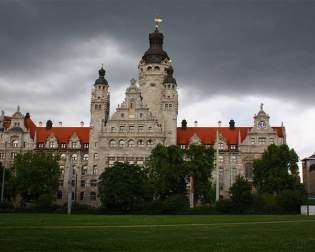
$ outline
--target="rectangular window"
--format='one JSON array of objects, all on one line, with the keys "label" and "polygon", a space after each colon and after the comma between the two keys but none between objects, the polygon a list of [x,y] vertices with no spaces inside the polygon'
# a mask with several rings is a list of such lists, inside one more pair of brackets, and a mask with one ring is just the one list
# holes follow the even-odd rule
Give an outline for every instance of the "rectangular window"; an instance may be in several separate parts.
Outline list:
[{"label": "rectangular window", "polygon": [[123,132],[124,130],[124,126],[120,126],[119,130],[120,128],[120,132]]},{"label": "rectangular window", "polygon": [[231,162],[235,163],[236,161],[237,160],[235,155],[232,155],[230,158]]},{"label": "rectangular window", "polygon": [[97,169],[97,165],[94,165],[93,168],[92,173],[93,175],[97,175],[98,170]]},{"label": "rectangular window", "polygon": [[269,142],[271,143],[269,144],[274,144],[275,143],[274,138],[270,138]]},{"label": "rectangular window", "polygon": [[84,145],[84,149],[88,149],[89,148],[89,144],[85,143]]},{"label": "rectangular window", "polygon": [[251,138],[251,144],[254,145],[255,145],[255,141],[256,143],[255,138]]},{"label": "rectangular window", "polygon": [[142,125],[138,127],[138,131],[141,132],[143,132],[143,126]]},{"label": "rectangular window", "polygon": [[83,166],[81,170],[81,175],[87,175],[88,171],[88,167],[87,166]]},{"label": "rectangular window", "polygon": [[62,143],[61,146],[62,149],[65,149],[66,148],[66,144],[64,143]]},{"label": "rectangular window", "polygon": [[72,146],[71,144],[72,148],[77,148],[78,146],[77,142],[72,142]]},{"label": "rectangular window", "polygon": [[59,180],[59,186],[61,186],[62,188],[64,181],[63,180]]},{"label": "rectangular window", "polygon": [[180,145],[181,149],[186,149],[186,145]]},{"label": "rectangular window", "polygon": [[98,159],[98,153],[94,153],[94,159]]},{"label": "rectangular window", "polygon": [[17,155],[17,153],[12,152],[11,155],[11,159],[14,159]]},{"label": "rectangular window", "polygon": [[236,145],[230,145],[230,150],[236,150]]},{"label": "rectangular window", "polygon": [[0,153],[0,159],[4,159],[5,157],[4,153]]},{"label": "rectangular window", "polygon": [[115,132],[115,130],[116,132],[115,127],[111,127],[111,132]]},{"label": "rectangular window", "polygon": [[262,137],[258,138],[258,142],[261,146],[262,145],[266,144],[266,139],[267,138]]},{"label": "rectangular window", "polygon": [[132,126],[129,126],[129,130],[130,132],[134,132],[134,126],[130,125]]},{"label": "rectangular window", "polygon": [[219,155],[221,156],[218,156],[218,162],[223,163],[224,159],[223,156]]},{"label": "rectangular window", "polygon": [[97,181],[95,180],[91,180],[90,183],[91,188],[92,187],[96,187],[97,185]]},{"label": "rectangular window", "polygon": [[220,142],[218,145],[219,150],[223,150],[224,148],[224,143]]}]

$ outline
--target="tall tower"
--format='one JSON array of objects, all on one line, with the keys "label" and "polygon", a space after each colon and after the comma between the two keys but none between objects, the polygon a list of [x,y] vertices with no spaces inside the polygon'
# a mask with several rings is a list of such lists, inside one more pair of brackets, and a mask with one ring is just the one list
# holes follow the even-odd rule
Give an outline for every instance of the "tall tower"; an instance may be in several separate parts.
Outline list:
[{"label": "tall tower", "polygon": [[99,71],[99,77],[95,82],[93,90],[92,88],[91,99],[91,108],[90,106],[91,119],[90,126],[92,131],[96,132],[100,132],[100,131],[104,125],[105,126],[107,122],[109,116],[110,104],[110,98],[109,89],[108,91],[109,86],[107,81],[105,78],[105,71],[102,67]]},{"label": "tall tower", "polygon": [[[154,32],[149,34],[149,39],[150,45],[148,50],[144,54],[138,66],[139,82],[142,98],[143,96],[143,102],[149,109],[155,118],[157,118],[162,127],[162,129],[166,137],[166,144],[176,144],[177,102],[177,87],[175,79],[172,77],[173,69],[171,66],[171,61],[167,53],[163,49],[163,43],[164,35],[159,30],[159,24],[162,20],[159,18],[155,19],[156,24]],[[169,85],[165,83],[165,80],[170,80],[170,75],[173,81],[169,83],[171,88],[169,90]],[[173,107],[172,113],[167,106],[169,106]]]}]

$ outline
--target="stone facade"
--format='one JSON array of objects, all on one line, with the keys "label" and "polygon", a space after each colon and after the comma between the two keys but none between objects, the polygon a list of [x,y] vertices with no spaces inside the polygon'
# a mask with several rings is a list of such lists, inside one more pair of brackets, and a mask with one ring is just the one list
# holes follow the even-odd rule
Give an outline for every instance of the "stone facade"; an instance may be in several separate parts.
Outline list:
[{"label": "stone facade", "polygon": [[221,197],[229,197],[229,189],[238,174],[244,175],[251,181],[253,160],[258,159],[269,144],[281,144],[286,142],[284,127],[271,127],[269,123],[269,117],[264,111],[262,105],[254,120],[252,127],[236,127],[232,120],[229,127],[187,127],[187,123],[182,122],[182,127],[177,127],[178,102],[177,83],[173,75],[174,71],[169,57],[163,49],[163,34],[157,29],[149,35],[150,46],[141,59],[138,66],[138,85],[136,80],[132,80],[126,90],[126,97],[110,116],[110,85],[105,78],[105,71],[102,67],[99,71],[99,76],[92,87],[90,110],[90,127],[84,127],[83,122],[80,127],[62,127],[61,122],[57,127],[53,126],[51,121],[47,121],[46,127],[34,124],[28,113],[24,116],[19,109],[11,116],[5,116],[3,111],[0,117],[0,160],[5,167],[9,167],[17,153],[23,153],[29,151],[44,151],[60,156],[60,168],[62,172],[59,189],[57,193],[57,202],[64,205],[67,201],[67,195],[70,188],[72,192],[72,198],[75,202],[95,206],[99,205],[97,198],[97,182],[99,175],[116,161],[132,163],[143,165],[156,144],[170,145],[177,144],[184,148],[188,148],[189,144],[204,144],[208,147],[212,146],[218,150],[216,158],[219,175],[220,193]]}]

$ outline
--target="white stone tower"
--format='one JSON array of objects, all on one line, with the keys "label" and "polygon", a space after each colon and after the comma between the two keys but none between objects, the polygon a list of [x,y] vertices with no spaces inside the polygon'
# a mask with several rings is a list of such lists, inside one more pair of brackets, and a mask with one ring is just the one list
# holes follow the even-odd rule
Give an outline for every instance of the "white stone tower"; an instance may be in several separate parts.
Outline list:
[{"label": "white stone tower", "polygon": [[177,97],[177,89],[176,80],[173,84],[174,77],[171,83],[165,83],[165,80],[168,79],[168,68],[171,76],[173,73],[173,69],[171,68],[171,61],[167,53],[163,49],[163,43],[164,35],[159,30],[158,24],[162,20],[158,18],[155,19],[156,25],[155,31],[149,34],[150,47],[144,54],[138,66],[139,82],[142,98],[143,96],[143,103],[148,106],[154,117],[156,117],[161,125],[162,129],[165,134],[166,140],[165,144],[169,145],[176,144],[177,111],[178,104]]},{"label": "white stone tower", "polygon": [[89,146],[89,167],[97,167],[99,159],[98,160],[99,152],[98,154],[99,148],[101,133],[105,126],[108,120],[110,108],[110,99],[109,86],[107,81],[105,78],[105,71],[102,67],[99,71],[99,78],[95,82],[93,90],[92,88],[90,109],[91,117],[90,125]]}]

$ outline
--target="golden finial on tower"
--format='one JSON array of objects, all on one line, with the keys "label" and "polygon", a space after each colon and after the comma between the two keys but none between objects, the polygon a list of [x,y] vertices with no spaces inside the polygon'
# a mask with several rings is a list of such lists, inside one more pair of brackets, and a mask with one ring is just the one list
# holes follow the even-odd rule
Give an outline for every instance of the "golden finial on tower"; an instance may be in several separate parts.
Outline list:
[{"label": "golden finial on tower", "polygon": [[160,24],[163,20],[158,16],[157,15],[154,19],[156,29],[158,29]]}]

